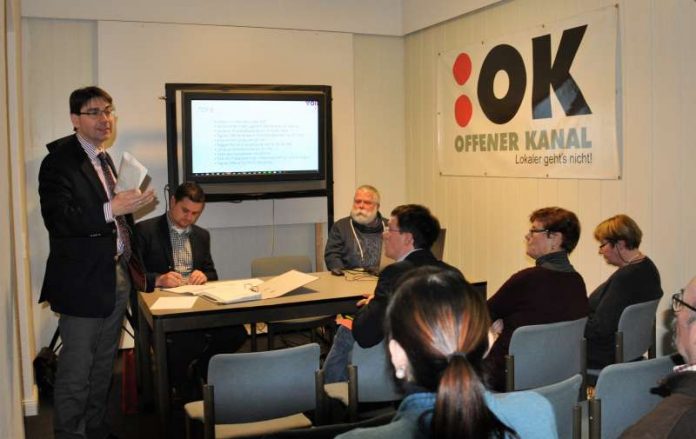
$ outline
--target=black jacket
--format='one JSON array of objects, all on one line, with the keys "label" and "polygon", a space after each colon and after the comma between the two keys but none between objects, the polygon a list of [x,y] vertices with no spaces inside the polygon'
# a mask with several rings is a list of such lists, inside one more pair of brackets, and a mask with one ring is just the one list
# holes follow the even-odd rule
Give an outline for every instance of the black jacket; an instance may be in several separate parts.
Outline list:
[{"label": "black jacket", "polygon": [[417,267],[431,265],[445,267],[453,270],[457,269],[441,261],[437,260],[433,254],[428,250],[419,249],[409,254],[404,260],[389,265],[380,273],[373,299],[359,310],[354,319],[352,329],[353,337],[360,346],[365,348],[373,346],[381,342],[384,337],[383,327],[386,314],[386,309],[398,283],[399,278],[410,270]]},{"label": "black jacket", "polygon": [[[47,144],[49,153],[42,161],[39,173],[39,192],[42,216],[49,235],[49,253],[39,302],[48,301],[53,312],[80,317],[106,317],[113,311],[115,300],[115,263],[117,236],[116,223],[106,223],[103,206],[109,200],[97,172],[74,134]],[[132,231],[133,225],[132,215],[126,215],[127,224]]]},{"label": "black jacket", "polygon": [[[153,291],[156,277],[173,270],[173,252],[169,233],[169,227],[166,214],[140,222],[136,225],[138,241],[138,246],[142,256],[146,273],[146,278],[148,291]],[[219,280],[210,251],[210,235],[208,231],[193,224],[189,237],[193,262],[193,269],[202,271],[210,281]]]}]

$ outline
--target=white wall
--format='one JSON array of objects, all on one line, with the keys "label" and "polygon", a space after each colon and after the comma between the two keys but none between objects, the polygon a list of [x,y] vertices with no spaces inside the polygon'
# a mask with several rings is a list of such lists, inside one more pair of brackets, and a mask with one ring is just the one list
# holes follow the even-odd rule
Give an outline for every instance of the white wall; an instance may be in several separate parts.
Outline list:
[{"label": "white wall", "polygon": [[121,21],[219,25],[288,29],[318,30],[368,34],[402,35],[401,0],[356,0],[346,1],[324,0],[172,0],[115,0],[22,0],[22,13],[24,17]]},{"label": "white wall", "polygon": [[[695,3],[676,0],[641,0],[619,1],[619,68],[622,74],[618,100],[622,117],[618,126],[623,150],[623,179],[610,181],[459,177],[443,177],[439,175],[436,156],[436,64],[438,52],[454,50],[464,45],[611,5],[614,1],[597,0],[582,2],[571,0],[518,0],[499,4],[446,23],[409,35],[406,39],[406,153],[407,195],[410,201],[421,202],[431,206],[448,230],[445,259],[459,267],[470,279],[488,279],[491,295],[514,272],[532,263],[524,254],[523,236],[528,228],[528,215],[536,208],[558,204],[576,212],[583,226],[583,235],[570,260],[583,276],[590,292],[613,271],[597,254],[597,244],[591,236],[595,225],[609,216],[623,212],[635,218],[645,233],[641,249],[655,261],[661,273],[664,294],[661,310],[669,308],[669,295],[696,274],[696,256],[691,250],[696,244],[696,209],[692,201],[696,194],[691,170],[696,166],[696,149],[691,128],[696,110],[696,89],[693,85],[693,72],[696,68],[694,21],[696,17]],[[660,325],[660,334],[667,329]]]},{"label": "white wall", "polygon": [[[245,82],[316,83],[333,85],[334,138],[335,208],[337,218],[348,212],[355,184],[370,183],[379,186],[388,210],[405,199],[404,177],[403,39],[374,36],[357,37],[342,33],[240,28],[236,27],[46,19],[24,19],[24,61],[26,112],[26,183],[31,252],[32,302],[38,300],[48,248],[47,235],[40,214],[37,190],[38,167],[46,152],[45,143],[70,132],[67,98],[70,91],[85,84],[100,83],[114,96],[119,113],[116,143],[112,151],[117,159],[124,150],[132,151],[152,170],[153,184],[162,202],[161,188],[166,179],[165,117],[162,104],[158,97],[164,94],[164,82]],[[201,220],[202,225],[211,227],[213,256],[222,277],[249,276],[249,261],[254,257],[285,253],[314,254],[314,226],[301,218],[316,218],[315,210],[325,211],[324,204],[290,200],[246,202],[239,205],[209,203]],[[55,318],[46,306],[35,306],[36,346],[47,344],[55,326]],[[358,156],[365,160],[379,160],[380,164],[355,164]],[[161,213],[165,207],[160,203],[149,215]],[[381,166],[390,157],[392,161],[389,167]]]},{"label": "white wall", "polygon": [[403,14],[403,34],[408,34],[445,21],[488,6],[503,1],[501,0],[430,0],[426,2],[421,0],[402,0]]}]

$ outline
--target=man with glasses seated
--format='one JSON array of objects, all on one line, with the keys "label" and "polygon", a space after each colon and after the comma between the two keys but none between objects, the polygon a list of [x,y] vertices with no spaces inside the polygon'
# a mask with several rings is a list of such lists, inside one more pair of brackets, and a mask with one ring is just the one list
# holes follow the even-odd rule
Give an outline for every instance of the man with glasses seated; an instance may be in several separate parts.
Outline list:
[{"label": "man with glasses seated", "polygon": [[347,380],[346,368],[348,364],[354,341],[366,349],[379,343],[384,339],[383,326],[387,306],[401,276],[405,273],[417,267],[431,265],[457,270],[434,257],[430,249],[440,232],[440,223],[425,206],[410,204],[396,207],[392,212],[386,229],[383,234],[383,243],[386,256],[396,261],[381,272],[374,293],[367,295],[357,304],[360,308],[352,323],[352,329],[340,325],[323,367],[325,382],[329,383]]},{"label": "man with glasses seated", "polygon": [[326,268],[336,275],[341,275],[345,269],[363,269],[373,271],[378,269],[380,262],[382,239],[382,234],[385,229],[386,221],[379,212],[380,202],[380,195],[377,189],[369,185],[362,185],[356,189],[350,215],[335,222],[332,227],[328,237],[324,255]]},{"label": "man with glasses seated", "polygon": [[681,290],[672,296],[672,307],[674,314],[674,343],[677,350],[686,363],[675,367],[673,372],[663,379],[659,387],[651,391],[665,397],[653,410],[624,432],[621,437],[625,439],[638,438],[696,438],[696,277],[689,282],[686,288]]}]

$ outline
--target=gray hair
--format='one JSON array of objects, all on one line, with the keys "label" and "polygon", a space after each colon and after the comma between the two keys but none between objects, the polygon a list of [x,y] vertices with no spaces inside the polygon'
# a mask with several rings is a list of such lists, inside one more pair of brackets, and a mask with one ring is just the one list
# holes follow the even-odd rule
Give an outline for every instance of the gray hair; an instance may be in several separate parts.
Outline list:
[{"label": "gray hair", "polygon": [[379,192],[374,186],[365,184],[366,185],[362,185],[357,188],[356,187],[356,192],[361,190],[365,190],[370,192],[373,194],[377,204],[380,204],[381,200],[381,197]]}]

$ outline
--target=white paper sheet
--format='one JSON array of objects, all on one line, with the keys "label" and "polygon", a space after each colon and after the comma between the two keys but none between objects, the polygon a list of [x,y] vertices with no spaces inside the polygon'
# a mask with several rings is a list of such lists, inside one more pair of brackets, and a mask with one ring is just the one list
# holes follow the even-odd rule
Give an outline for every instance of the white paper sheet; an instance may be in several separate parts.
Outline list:
[{"label": "white paper sheet", "polygon": [[194,304],[198,297],[192,296],[194,297],[160,297],[154,302],[150,308],[152,310],[167,310],[184,309],[188,309],[192,308]]},{"label": "white paper sheet", "polygon": [[119,168],[118,179],[115,189],[115,193],[133,189],[139,189],[146,176],[148,171],[146,167],[139,162],[134,156],[127,152],[124,152],[122,156]]},{"label": "white paper sheet", "polygon": [[256,278],[226,281],[212,282],[201,285],[183,285],[178,287],[168,288],[162,290],[178,294],[201,296],[218,303],[223,304],[227,304],[253,300],[257,300],[261,298],[258,288],[262,281]]},{"label": "white paper sheet", "polygon": [[298,270],[291,270],[262,283],[258,288],[263,299],[276,298],[318,279],[318,277],[297,271]]}]

